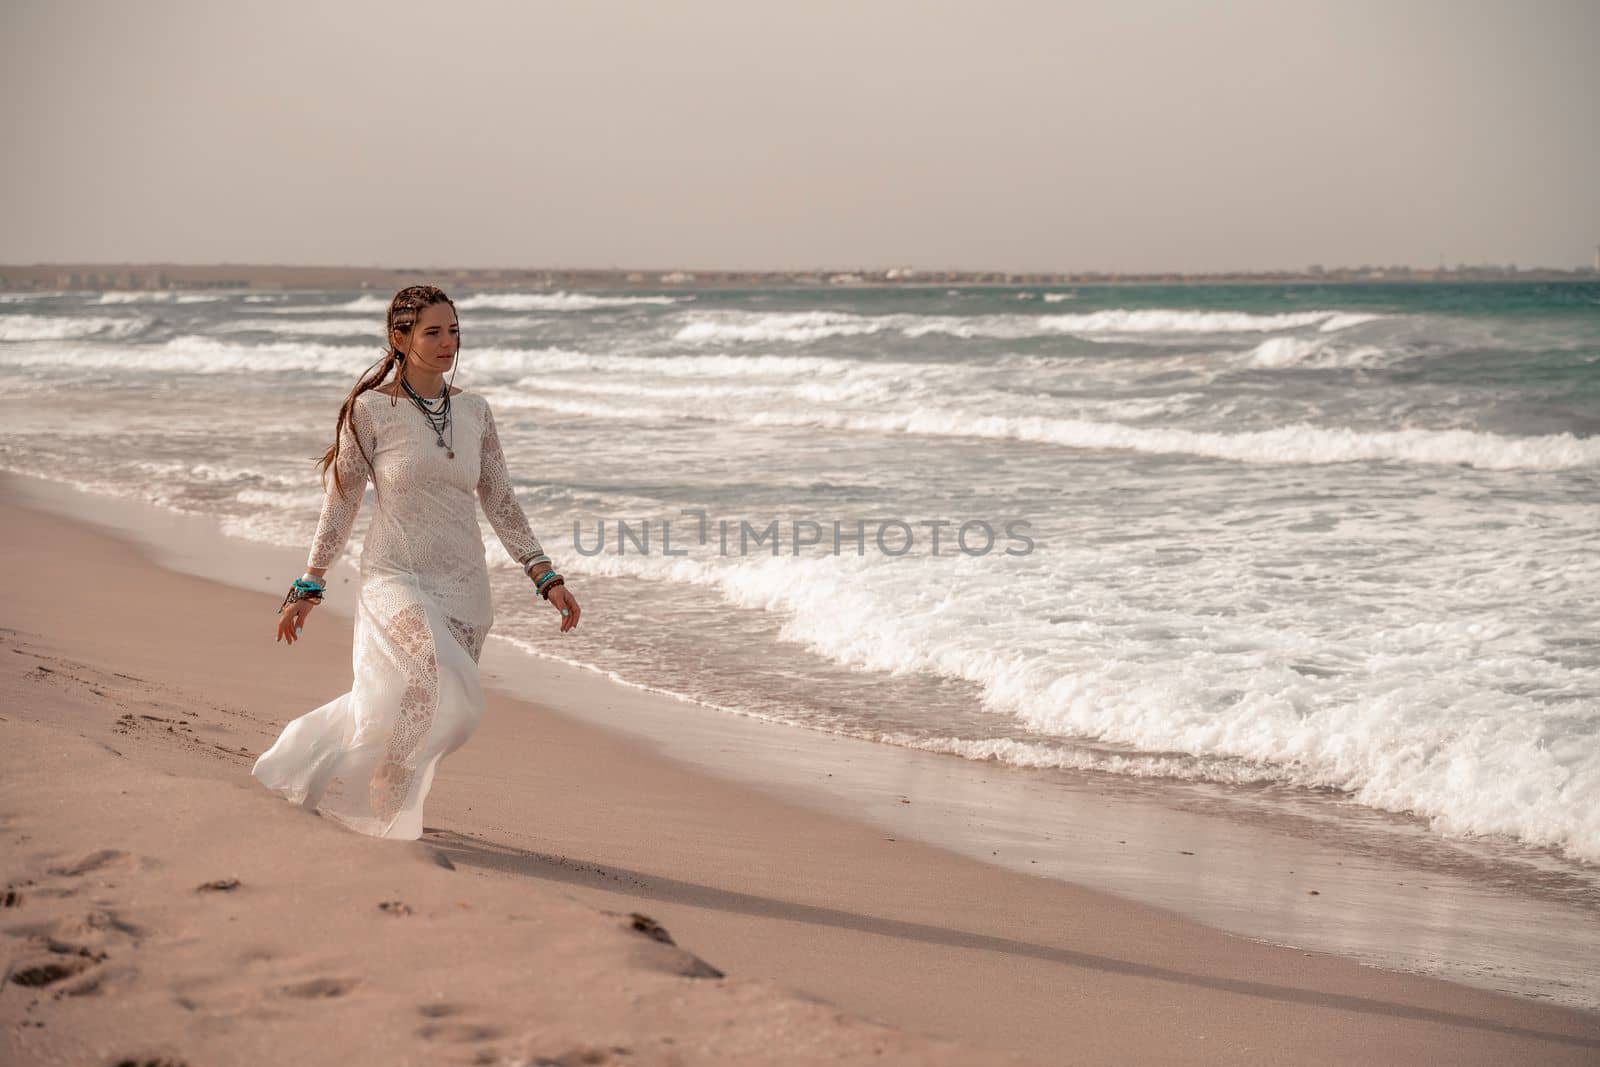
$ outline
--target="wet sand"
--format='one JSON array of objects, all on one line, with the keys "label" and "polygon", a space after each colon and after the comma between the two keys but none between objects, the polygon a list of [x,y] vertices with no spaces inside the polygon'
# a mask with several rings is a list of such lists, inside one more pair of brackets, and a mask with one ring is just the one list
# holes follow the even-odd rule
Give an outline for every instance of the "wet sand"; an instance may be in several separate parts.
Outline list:
[{"label": "wet sand", "polygon": [[[349,622],[323,613],[293,650],[271,644],[273,594],[255,594],[157,567],[136,547],[69,520],[20,507],[13,493],[0,508],[6,574],[1,820],[5,881],[21,902],[4,912],[10,978],[0,999],[7,1059],[42,1062],[158,1052],[197,1063],[230,1060],[521,1062],[588,1055],[596,1062],[1006,1062],[1009,1053],[1038,1062],[1593,1062],[1600,1054],[1600,1016],[1245,940],[1107,893],[1001,869],[717,778],[556,709],[494,693],[480,733],[439,768],[422,843],[371,842],[282,803],[248,778],[249,763],[285,722],[349,686]],[[585,681],[592,706],[620,703],[617,687],[597,677]],[[16,976],[53,963],[72,972],[47,982],[18,984]],[[676,947],[646,936],[654,923],[670,932]],[[239,887],[199,891],[201,883],[235,878]]]}]

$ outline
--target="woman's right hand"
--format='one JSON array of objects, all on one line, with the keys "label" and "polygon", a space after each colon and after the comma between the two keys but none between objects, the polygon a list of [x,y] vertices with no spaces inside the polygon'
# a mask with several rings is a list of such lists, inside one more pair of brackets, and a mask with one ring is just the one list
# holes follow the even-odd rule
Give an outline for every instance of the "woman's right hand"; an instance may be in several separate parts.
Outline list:
[{"label": "woman's right hand", "polygon": [[283,607],[277,627],[277,636],[275,641],[284,641],[291,645],[299,638],[305,621],[315,605],[306,600],[297,600]]}]

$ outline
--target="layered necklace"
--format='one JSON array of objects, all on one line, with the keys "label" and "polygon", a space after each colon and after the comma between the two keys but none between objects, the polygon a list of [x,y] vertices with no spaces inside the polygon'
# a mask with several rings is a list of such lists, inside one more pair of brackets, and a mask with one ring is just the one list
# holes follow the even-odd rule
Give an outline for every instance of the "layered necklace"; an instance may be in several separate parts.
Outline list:
[{"label": "layered necklace", "polygon": [[[405,392],[414,405],[423,413],[430,427],[435,433],[437,446],[446,449],[447,458],[454,459],[453,442],[453,425],[450,413],[450,388],[448,383],[443,383],[441,395],[434,399],[426,399],[416,392],[401,373],[400,382]],[[447,431],[450,439],[447,445],[446,438]]]}]

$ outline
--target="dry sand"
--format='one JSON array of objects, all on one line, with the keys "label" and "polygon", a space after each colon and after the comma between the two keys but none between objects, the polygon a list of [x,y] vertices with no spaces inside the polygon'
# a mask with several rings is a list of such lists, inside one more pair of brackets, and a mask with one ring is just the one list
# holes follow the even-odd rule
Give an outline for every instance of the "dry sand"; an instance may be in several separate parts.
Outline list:
[{"label": "dry sand", "polygon": [[266,794],[249,776],[250,763],[284,723],[349,686],[349,621],[322,614],[292,650],[271,643],[272,598],[161,570],[129,543],[0,499],[0,561],[6,572],[0,657],[0,868],[6,980],[0,991],[0,1060],[6,1063],[111,1063],[142,1056],[186,1063],[1010,1063],[1594,1063],[1600,1060],[1600,1016],[1234,938],[1161,911],[1069,884],[1000,870],[702,775],[623,738],[533,704],[494,694],[478,736],[440,766],[421,843],[380,842],[349,833]]}]

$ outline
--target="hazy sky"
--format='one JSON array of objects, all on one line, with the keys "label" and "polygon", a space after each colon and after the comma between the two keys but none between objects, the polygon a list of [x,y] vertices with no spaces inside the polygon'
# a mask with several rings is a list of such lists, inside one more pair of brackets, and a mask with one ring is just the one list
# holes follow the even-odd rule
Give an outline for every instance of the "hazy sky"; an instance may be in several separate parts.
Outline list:
[{"label": "hazy sky", "polygon": [[638,3],[164,2],[13,0],[7,6],[0,88],[9,152],[1,177],[0,261],[246,262],[442,267],[501,266],[1195,270],[1467,261],[1562,266],[1591,263],[1600,234],[1600,0],[1364,0],[1156,3],[659,0]]}]

